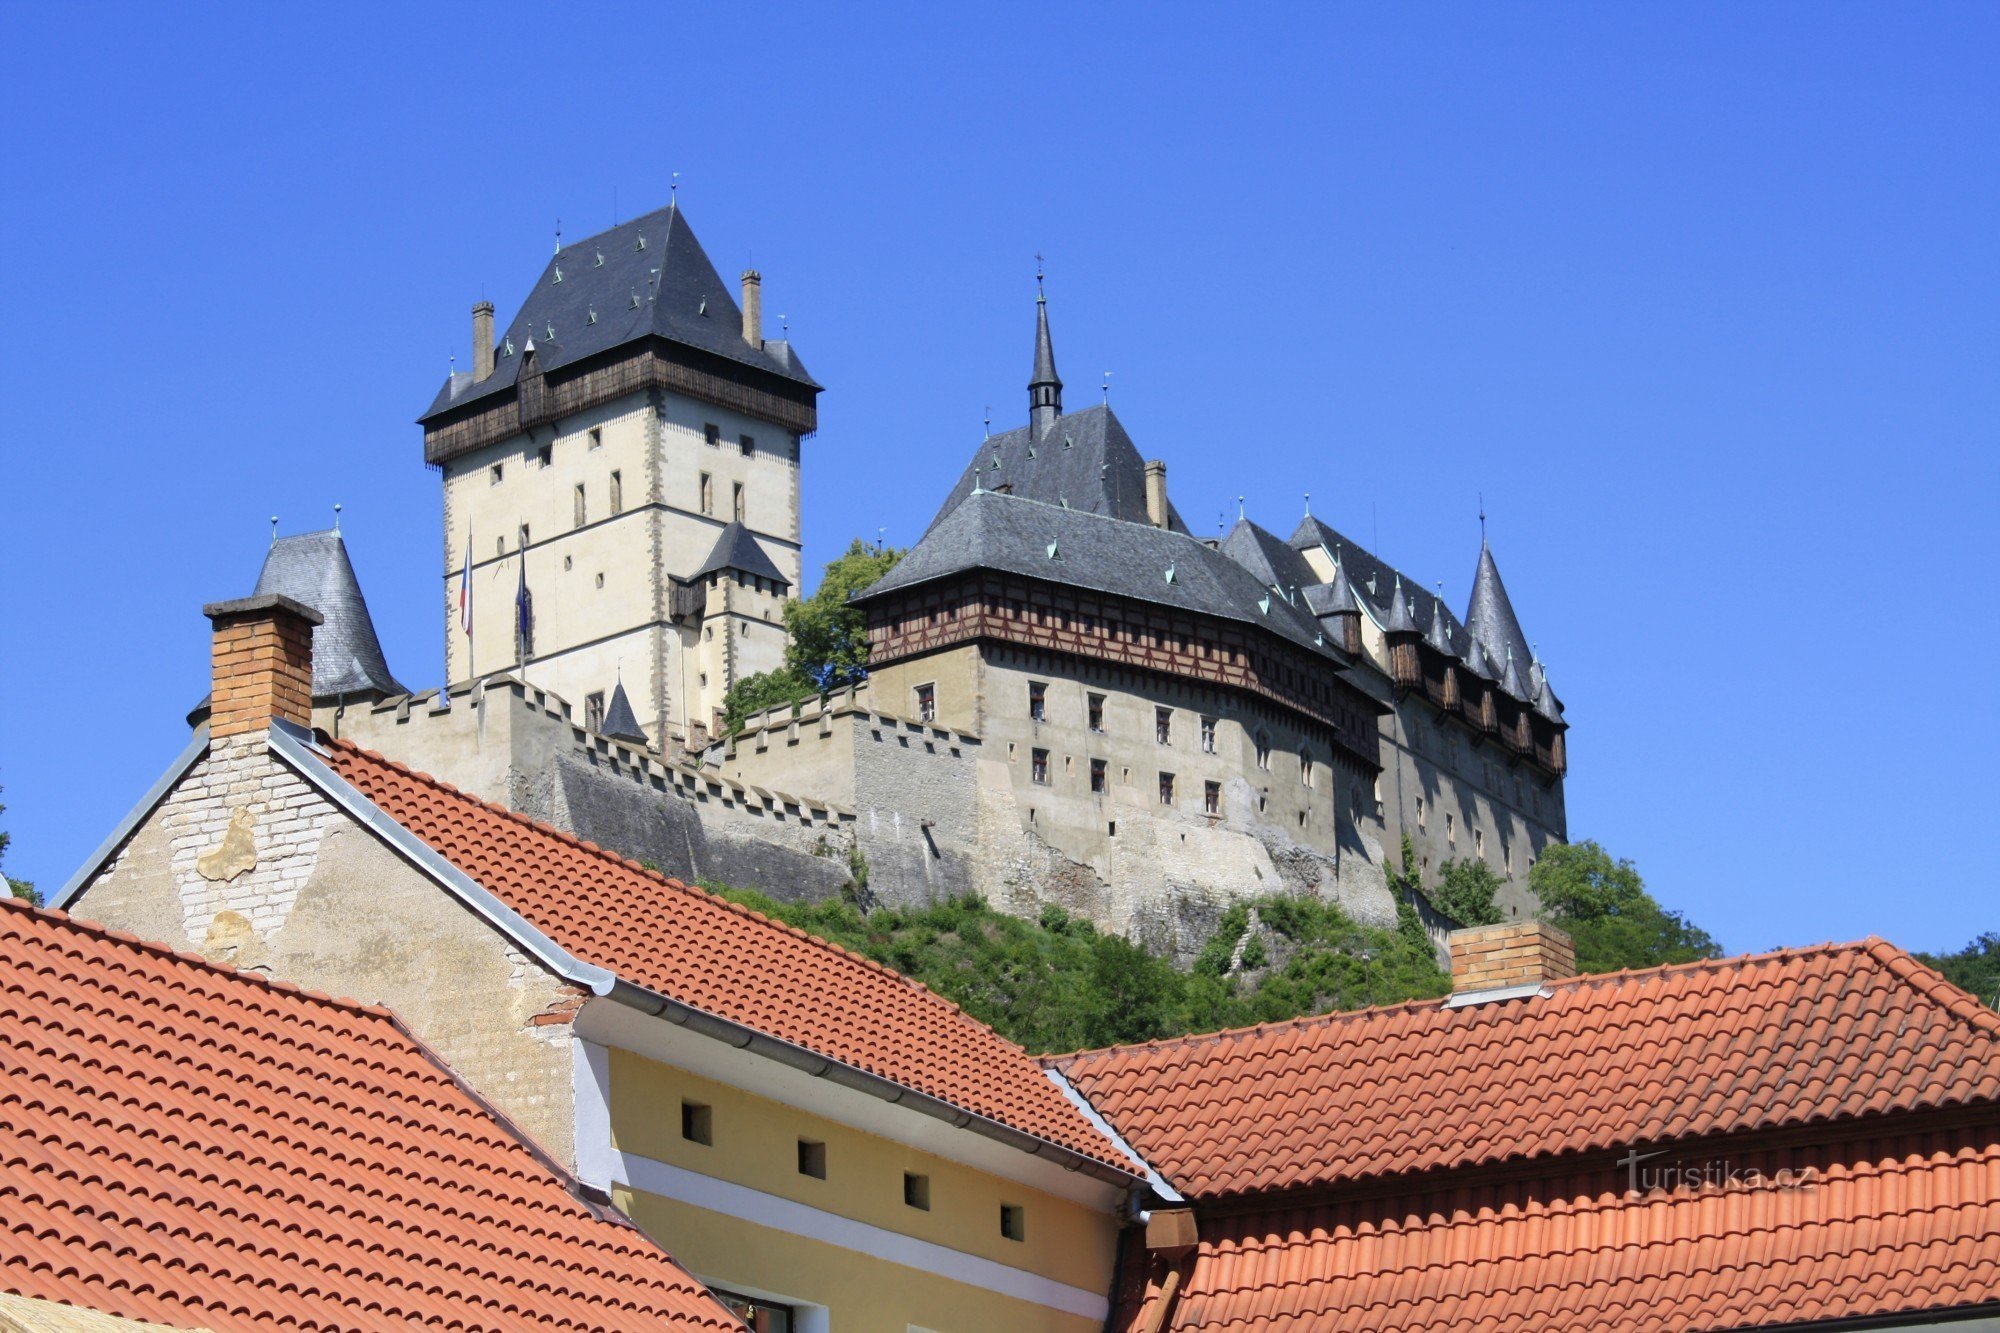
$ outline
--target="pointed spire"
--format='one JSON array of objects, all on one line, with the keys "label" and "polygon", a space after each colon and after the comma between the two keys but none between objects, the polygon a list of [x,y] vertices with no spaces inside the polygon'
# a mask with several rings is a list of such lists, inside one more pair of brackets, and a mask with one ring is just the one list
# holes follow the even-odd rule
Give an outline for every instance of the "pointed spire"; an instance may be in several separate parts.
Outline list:
[{"label": "pointed spire", "polygon": [[617,683],[600,725],[600,733],[607,738],[645,747],[649,742],[639,723],[620,678]]},{"label": "pointed spire", "polygon": [[1530,672],[1531,703],[1535,711],[1551,721],[1561,722],[1562,718],[1562,709],[1552,690],[1546,670],[1537,658],[1531,665]]},{"label": "pointed spire", "polygon": [[1491,665],[1481,642],[1478,638],[1468,635],[1469,640],[1467,650],[1462,659],[1464,667],[1474,675],[1487,680],[1494,680],[1498,677]]},{"label": "pointed spire", "polygon": [[1512,650],[1508,648],[1500,678],[1500,684],[1503,691],[1514,698],[1525,702],[1528,698],[1528,692],[1521,679]]},{"label": "pointed spire", "polygon": [[1483,541],[1465,622],[1469,637],[1479,643],[1489,670],[1481,674],[1495,680],[1509,653],[1522,662],[1532,661],[1533,656],[1512,607],[1489,546]]},{"label": "pointed spire", "polygon": [[1033,376],[1029,384],[1031,437],[1039,437],[1048,431],[1062,412],[1061,396],[1062,384],[1056,370],[1048,321],[1046,299],[1042,286],[1041,260],[1037,255],[1037,324]]},{"label": "pointed spire", "polygon": [[1398,574],[1383,627],[1385,633],[1416,632],[1416,626]]},{"label": "pointed spire", "polygon": [[1434,597],[1431,620],[1424,640],[1435,650],[1448,657],[1456,657],[1441,601]]},{"label": "pointed spire", "polygon": [[1335,559],[1333,577],[1328,586],[1329,590],[1322,599],[1322,614],[1342,614],[1359,612],[1359,604],[1343,565]]}]

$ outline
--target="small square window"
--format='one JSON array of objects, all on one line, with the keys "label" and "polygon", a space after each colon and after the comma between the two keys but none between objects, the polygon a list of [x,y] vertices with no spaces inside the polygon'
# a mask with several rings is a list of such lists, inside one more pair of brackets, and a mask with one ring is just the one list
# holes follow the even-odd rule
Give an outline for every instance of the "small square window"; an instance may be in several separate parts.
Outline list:
[{"label": "small square window", "polygon": [[1002,1203],[1000,1210],[1000,1230],[1003,1237],[1010,1240],[1019,1242],[1025,1240],[1025,1209],[1021,1206]]},{"label": "small square window", "polygon": [[712,446],[719,445],[719,426],[715,423],[704,423],[703,430],[705,443]]},{"label": "small square window", "polygon": [[489,469],[489,484],[496,485],[501,484],[504,474],[504,465],[495,463]]},{"label": "small square window", "polygon": [[1095,794],[1105,794],[1108,790],[1108,782],[1107,761],[1100,758],[1093,758],[1090,762],[1090,773],[1091,791]]},{"label": "small square window", "polygon": [[924,684],[915,687],[916,712],[920,721],[928,723],[936,721],[936,701],[934,684]]},{"label": "small square window", "polygon": [[587,506],[586,489],[583,484],[577,484],[573,489],[573,527],[581,527],[587,523]]},{"label": "small square window", "polygon": [[903,1191],[904,1201],[907,1206],[927,1211],[931,1208],[930,1183],[927,1175],[905,1172],[903,1179]]},{"label": "small square window", "polygon": [[539,466],[545,468],[552,465],[552,445],[543,445],[537,451],[537,461]]},{"label": "small square window", "polygon": [[746,434],[739,436],[739,444],[740,452],[743,457],[752,457],[755,452],[755,441],[753,436]]},{"label": "small square window", "polygon": [[529,546],[531,542],[530,529],[528,525],[524,524],[520,526],[518,535],[520,548],[525,549]]},{"label": "small square window", "polygon": [[1049,781],[1049,750],[1037,748],[1031,751],[1031,780],[1036,784],[1047,785]]},{"label": "small square window", "polygon": [[602,429],[598,427],[591,427],[588,433],[588,448],[594,451],[602,446]]},{"label": "small square window", "polygon": [[705,1104],[685,1100],[681,1103],[682,1135],[684,1140],[704,1145],[712,1145],[712,1108]]},{"label": "small square window", "polygon": [[1108,838],[1114,838],[1118,836],[1118,821],[1114,819],[1104,826],[1104,836]]},{"label": "small square window", "polygon": [[1038,682],[1031,682],[1028,687],[1029,697],[1028,708],[1030,720],[1038,723],[1046,722],[1046,684]]},{"label": "small square window", "polygon": [[826,1159],[826,1146],[824,1142],[805,1139],[799,1139],[797,1145],[797,1158],[799,1174],[817,1179],[824,1180],[827,1174]]},{"label": "small square window", "polygon": [[605,695],[601,690],[587,695],[585,702],[585,719],[586,729],[593,732],[601,732],[605,707]]}]

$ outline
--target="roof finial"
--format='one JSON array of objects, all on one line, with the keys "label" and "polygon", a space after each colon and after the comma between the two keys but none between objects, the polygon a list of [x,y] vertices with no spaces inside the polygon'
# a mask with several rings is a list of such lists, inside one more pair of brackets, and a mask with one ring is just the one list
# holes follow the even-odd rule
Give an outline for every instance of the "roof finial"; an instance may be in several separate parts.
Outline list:
[{"label": "roof finial", "polygon": [[1245,496],[1239,495],[1237,498],[1239,509],[1239,521],[1243,520],[1245,516],[1244,508]]},{"label": "roof finial", "polygon": [[1038,301],[1045,301],[1045,294],[1043,290],[1044,270],[1044,259],[1042,253],[1037,250],[1035,257],[1037,268],[1036,276],[1038,289]]},{"label": "roof finial", "polygon": [[1479,492],[1478,502],[1478,518],[1480,526],[1481,538],[1483,548],[1487,545],[1486,524],[1487,517],[1483,503],[1483,492]]},{"label": "roof finial", "polygon": [[678,171],[671,172],[670,195],[670,209],[677,209]]},{"label": "roof finial", "polygon": [[277,531],[279,520],[278,515],[272,515],[269,520],[271,525],[271,540],[274,545],[278,535]]},{"label": "roof finial", "polygon": [[1305,516],[1309,518],[1311,516],[1310,503],[1310,492],[1304,493],[1304,510]]},{"label": "roof finial", "polygon": [[886,527],[878,527],[878,551],[886,549]]},{"label": "roof finial", "polygon": [[555,224],[555,239],[554,252],[559,255],[562,249],[560,218],[558,217]]},{"label": "roof finial", "polygon": [[788,339],[788,316],[782,313],[778,316],[781,322],[781,337]]},{"label": "roof finial", "polygon": [[1103,374],[1102,392],[1104,405],[1108,406],[1108,400],[1110,381],[1113,372],[1106,370]]},{"label": "roof finial", "polygon": [[984,429],[984,438],[990,438],[991,432],[991,408],[989,404],[985,408],[985,413],[983,421]]},{"label": "roof finial", "polygon": [[333,505],[334,521],[334,530],[338,534],[341,530],[341,521],[340,517],[343,507],[338,501]]}]

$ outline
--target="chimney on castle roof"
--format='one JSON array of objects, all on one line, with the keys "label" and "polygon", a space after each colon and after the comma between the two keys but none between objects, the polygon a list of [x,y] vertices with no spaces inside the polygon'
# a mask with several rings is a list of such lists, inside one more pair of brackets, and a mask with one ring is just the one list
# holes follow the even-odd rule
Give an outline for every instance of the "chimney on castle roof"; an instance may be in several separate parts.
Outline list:
[{"label": "chimney on castle roof", "polygon": [[754,347],[761,347],[763,343],[761,328],[761,275],[756,269],[746,269],[741,276],[741,294],[742,334],[745,341]]},{"label": "chimney on castle roof", "polygon": [[472,306],[473,377],[475,382],[483,380],[491,375],[495,367],[494,346],[494,307],[491,302],[483,300]]},{"label": "chimney on castle roof", "polygon": [[211,662],[212,682],[209,722],[211,744],[238,735],[265,732],[275,720],[310,728],[312,712],[312,630],[323,621],[319,612],[287,596],[270,593],[208,604],[202,609],[213,625]]},{"label": "chimney on castle roof", "polygon": [[1144,491],[1148,521],[1153,527],[1164,528],[1169,526],[1169,513],[1166,486],[1166,465],[1164,460],[1148,460],[1144,465]]},{"label": "chimney on castle roof", "polygon": [[1527,995],[1539,990],[1545,983],[1576,976],[1575,948],[1569,935],[1543,921],[1505,923],[1452,931],[1447,940],[1454,992],[1450,1004],[1455,1006]]}]

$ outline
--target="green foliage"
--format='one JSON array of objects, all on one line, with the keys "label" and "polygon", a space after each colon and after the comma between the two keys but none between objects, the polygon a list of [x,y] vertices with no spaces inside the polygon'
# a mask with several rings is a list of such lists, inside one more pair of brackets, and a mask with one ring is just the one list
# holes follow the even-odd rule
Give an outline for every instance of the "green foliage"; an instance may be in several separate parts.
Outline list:
[{"label": "green foliage", "polygon": [[1634,864],[1628,860],[1615,860],[1595,841],[1548,846],[1529,873],[1529,885],[1541,902],[1545,916],[1568,932],[1576,944],[1579,970],[1586,973],[1655,966],[1720,956],[1720,947],[1708,933],[1675,912],[1665,909],[1647,892]]},{"label": "green foliage", "polygon": [[[1,872],[0,877],[4,879],[11,896],[25,900],[32,905],[40,906],[42,900],[40,894],[31,882],[16,879]],[[4,860],[5,853],[11,841],[11,834],[0,830],[0,860]],[[4,813],[6,807],[0,804],[0,814]]]},{"label": "green foliage", "polygon": [[[1192,973],[1184,973],[1122,936],[1103,933],[1051,903],[1031,922],[998,912],[974,897],[918,909],[864,909],[849,901],[783,905],[753,892],[721,889],[729,897],[909,975],[1032,1051],[1057,1051],[1158,1038],[1363,1005],[1447,994],[1450,988],[1415,917],[1393,932],[1361,927],[1330,903],[1286,897],[1261,898],[1254,904],[1263,929],[1244,940],[1253,904],[1235,903],[1223,916]],[[1241,940],[1243,971],[1271,967],[1251,986],[1227,967]]]},{"label": "green foliage", "polygon": [[1482,859],[1446,860],[1440,868],[1440,882],[1429,894],[1434,906],[1464,927],[1473,927],[1498,923],[1503,919],[1494,897],[1503,882]]},{"label": "green foliage", "polygon": [[734,734],[755,713],[840,689],[865,677],[868,653],[864,616],[847,604],[850,597],[885,576],[905,553],[900,549],[871,547],[856,538],[845,552],[825,566],[819,586],[811,597],[787,602],[782,611],[788,638],[784,667],[740,680],[726,695],[723,704],[723,731]]},{"label": "green foliage", "polygon": [[1941,972],[1945,978],[1990,1007],[2000,1008],[2000,933],[1986,932],[1978,936],[1960,951],[1943,955],[1917,954],[1919,960]]}]

